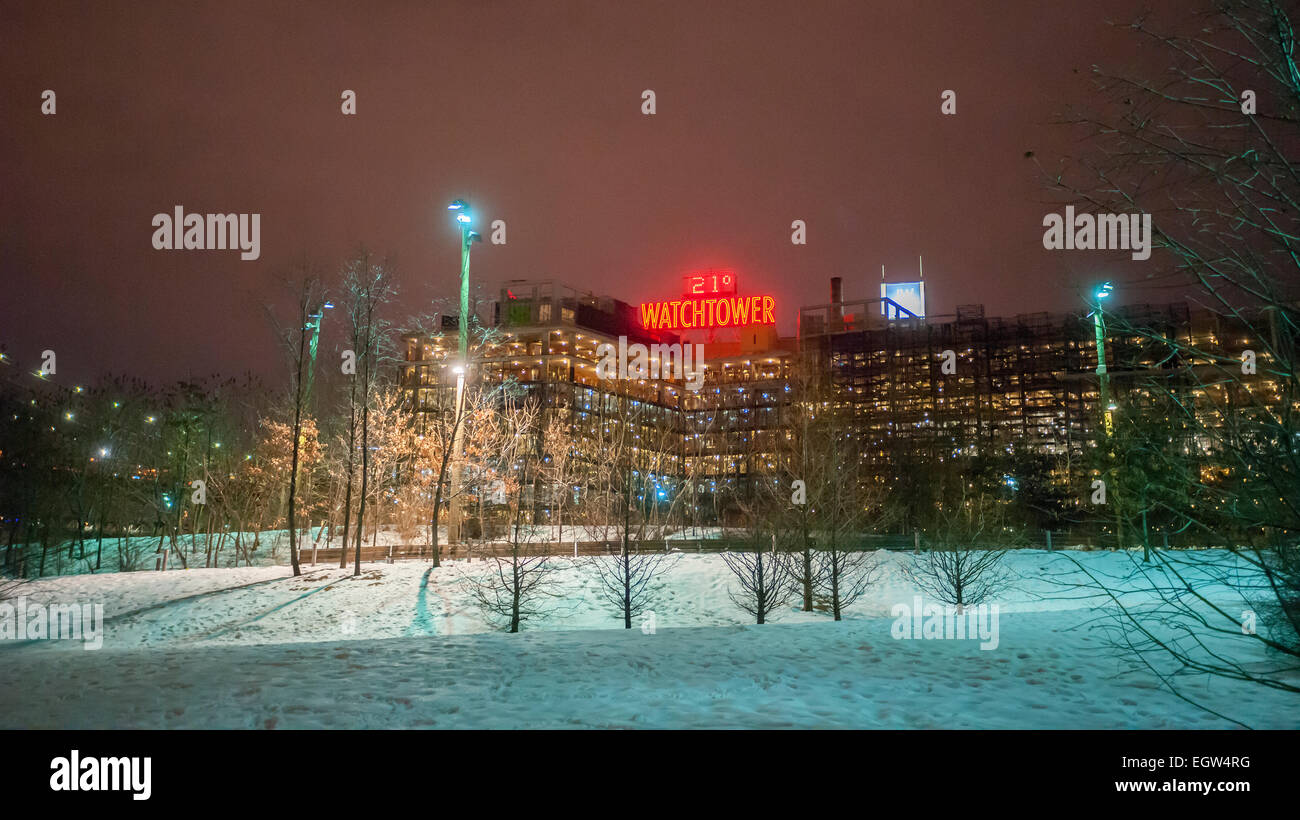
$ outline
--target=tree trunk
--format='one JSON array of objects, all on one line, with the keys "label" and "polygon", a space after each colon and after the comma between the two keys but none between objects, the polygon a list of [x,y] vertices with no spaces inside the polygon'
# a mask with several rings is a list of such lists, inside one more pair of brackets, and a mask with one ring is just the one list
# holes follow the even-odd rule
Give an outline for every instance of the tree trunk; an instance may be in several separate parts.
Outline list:
[{"label": "tree trunk", "polygon": [[341,547],[339,568],[346,568],[351,518],[351,506],[354,476],[354,460],[356,431],[355,394],[355,376],[351,385],[350,399],[350,409],[348,451],[346,463],[347,478],[346,483],[344,510],[344,522]]},{"label": "tree trunk", "polygon": [[355,544],[354,576],[360,576],[361,551],[363,542],[364,519],[368,486],[368,402],[362,409],[362,432],[361,436],[362,454],[361,485],[360,489]]},{"label": "tree trunk", "polygon": [[813,611],[813,593],[812,560],[807,523],[805,518],[802,528],[803,551],[802,549],[803,571],[802,583],[803,591],[803,611],[809,612]]},{"label": "tree trunk", "polygon": [[438,522],[449,459],[451,454],[450,446],[445,448],[435,489],[434,505],[431,520],[432,560],[433,567],[440,567],[440,548],[438,536]]},{"label": "tree trunk", "polygon": [[289,531],[290,556],[293,576],[301,575],[298,557],[296,523],[296,500],[301,430],[303,361],[307,334],[304,327],[305,319],[299,316],[299,334],[300,340],[297,363],[294,404],[294,418],[292,430],[293,439],[290,476],[289,483],[287,524]]},{"label": "tree trunk", "polygon": [[832,600],[833,618],[836,622],[841,620],[841,604],[839,592],[840,568],[840,557],[837,550],[832,547],[831,558],[831,590]]}]

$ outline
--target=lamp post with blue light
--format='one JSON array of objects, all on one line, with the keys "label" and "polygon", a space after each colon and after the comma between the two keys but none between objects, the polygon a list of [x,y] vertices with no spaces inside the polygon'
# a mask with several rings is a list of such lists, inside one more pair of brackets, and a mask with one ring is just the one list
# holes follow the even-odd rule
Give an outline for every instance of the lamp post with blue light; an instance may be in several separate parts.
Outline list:
[{"label": "lamp post with blue light", "polygon": [[324,310],[331,309],[335,306],[331,301],[326,301],[312,313],[308,315],[308,323],[305,329],[310,330],[312,334],[309,345],[309,355],[310,363],[307,375],[306,388],[302,406],[309,407],[311,394],[314,384],[314,375],[317,358],[318,345]]},{"label": "lamp post with blue light", "polygon": [[458,357],[453,367],[457,380],[453,443],[453,462],[448,523],[448,544],[456,544],[460,542],[462,511],[460,491],[463,456],[463,423],[465,378],[468,365],[468,326],[470,253],[473,241],[481,241],[481,236],[471,228],[473,218],[468,202],[459,198],[448,205],[448,210],[453,212],[461,233],[461,259]]},{"label": "lamp post with blue light", "polygon": [[1109,392],[1109,379],[1106,360],[1105,335],[1105,326],[1101,301],[1109,297],[1113,289],[1112,284],[1108,281],[1098,287],[1093,293],[1094,305],[1092,316],[1094,320],[1095,342],[1098,363],[1096,370],[1099,381],[1099,399],[1102,412],[1105,435],[1109,438],[1113,432],[1113,421],[1112,412],[1114,408],[1111,402]]}]

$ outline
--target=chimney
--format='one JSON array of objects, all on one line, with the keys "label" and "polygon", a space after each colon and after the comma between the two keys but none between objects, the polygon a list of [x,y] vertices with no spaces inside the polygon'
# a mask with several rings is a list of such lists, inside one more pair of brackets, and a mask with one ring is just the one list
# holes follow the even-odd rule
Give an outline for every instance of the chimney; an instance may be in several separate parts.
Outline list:
[{"label": "chimney", "polygon": [[842,328],[843,321],[842,292],[842,277],[835,276],[830,279],[831,289],[831,307],[829,319],[829,324],[834,331]]}]

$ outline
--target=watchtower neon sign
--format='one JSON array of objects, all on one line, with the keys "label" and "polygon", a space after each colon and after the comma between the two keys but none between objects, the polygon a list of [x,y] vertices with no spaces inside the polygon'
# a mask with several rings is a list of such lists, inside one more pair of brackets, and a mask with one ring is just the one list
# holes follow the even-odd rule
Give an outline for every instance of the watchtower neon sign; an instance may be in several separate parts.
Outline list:
[{"label": "watchtower neon sign", "polygon": [[684,278],[687,291],[682,299],[642,303],[640,309],[642,326],[648,330],[674,330],[737,327],[759,324],[775,325],[774,298],[768,295],[738,297],[724,294],[735,294],[736,278],[732,271],[707,271],[688,275]]}]

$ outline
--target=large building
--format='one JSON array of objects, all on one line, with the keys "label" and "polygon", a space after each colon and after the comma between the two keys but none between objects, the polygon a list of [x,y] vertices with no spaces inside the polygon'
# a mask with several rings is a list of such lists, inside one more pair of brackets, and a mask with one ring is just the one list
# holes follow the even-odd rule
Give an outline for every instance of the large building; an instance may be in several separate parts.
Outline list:
[{"label": "large building", "polygon": [[[499,297],[492,302],[471,365],[473,376],[490,385],[511,380],[551,413],[563,413],[575,438],[596,439],[620,425],[635,424],[635,448],[652,452],[656,477],[669,490],[689,478],[688,515],[711,519],[722,514],[726,493],[740,491],[759,464],[771,462],[797,340],[778,337],[771,323],[672,329],[646,328],[637,309],[624,302],[571,288],[552,281],[510,281],[501,285]],[[451,366],[457,345],[456,316],[443,320],[447,332],[431,335],[410,334],[404,337],[405,351],[402,380],[412,407],[425,412],[448,406],[456,385]],[[704,344],[707,357],[700,366],[703,386],[691,391],[683,378],[609,379],[598,376],[602,345],[617,346],[622,336],[628,344]]]},{"label": "large building", "polygon": [[[671,491],[684,481],[689,498],[682,515],[694,521],[729,521],[754,479],[778,464],[782,438],[790,436],[790,400],[811,380],[819,382],[845,423],[863,475],[882,482],[909,465],[1008,450],[1017,444],[1052,457],[1058,482],[1079,483],[1088,471],[1086,452],[1098,442],[1102,422],[1094,319],[1085,312],[986,317],[982,305],[962,306],[953,316],[924,315],[924,302],[899,302],[888,296],[844,301],[839,278],[832,280],[830,302],[800,309],[795,337],[777,335],[771,298],[742,294],[731,271],[708,271],[685,276],[683,296],[637,306],[549,281],[508,281],[485,313],[470,364],[471,377],[489,383],[512,381],[566,421],[574,438],[597,439],[622,425],[634,425],[635,446],[648,454],[654,481]],[[1119,394],[1131,375],[1161,372],[1158,346],[1123,329],[1136,324],[1191,346],[1232,347],[1220,320],[1179,305],[1116,307],[1105,336],[1112,383]],[[402,383],[414,408],[428,412],[448,405],[455,386],[456,317],[443,317],[444,333],[406,336]],[[603,345],[617,346],[622,336],[626,345],[704,344],[703,386],[692,391],[681,378],[603,379],[599,369]]]}]

